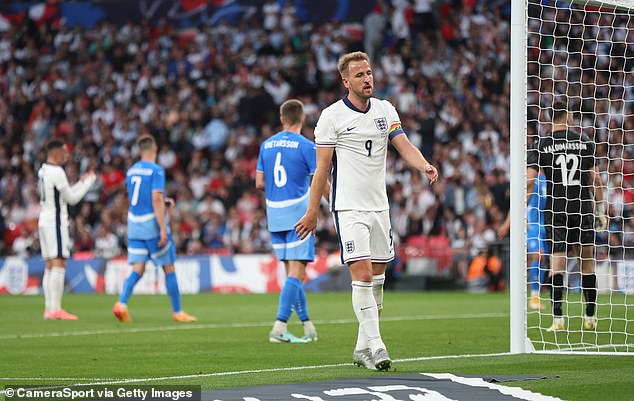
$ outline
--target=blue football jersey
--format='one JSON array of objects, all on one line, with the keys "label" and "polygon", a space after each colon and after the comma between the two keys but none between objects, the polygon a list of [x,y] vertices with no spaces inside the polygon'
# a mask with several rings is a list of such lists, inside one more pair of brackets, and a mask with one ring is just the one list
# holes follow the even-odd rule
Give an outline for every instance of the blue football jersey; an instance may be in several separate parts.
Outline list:
[{"label": "blue football jersey", "polygon": [[544,211],[546,206],[547,188],[547,184],[545,176],[540,173],[535,180],[534,191],[530,198],[527,208],[527,216],[528,228],[527,226],[528,237],[534,237],[545,238],[544,215]]},{"label": "blue football jersey", "polygon": [[[145,240],[159,237],[159,227],[152,204],[152,192],[156,190],[162,191],[164,197],[165,189],[165,172],[163,168],[155,163],[144,161],[137,161],[128,171],[126,175],[126,184],[129,201],[128,224],[128,238]],[[168,217],[166,214],[165,219],[167,232],[170,233]]]},{"label": "blue football jersey", "polygon": [[261,144],[257,167],[257,171],[264,173],[268,228],[272,232],[294,230],[294,225],[304,214],[308,206],[309,198],[310,176],[314,173],[316,165],[316,153],[314,143],[299,134],[284,131],[276,134]]}]

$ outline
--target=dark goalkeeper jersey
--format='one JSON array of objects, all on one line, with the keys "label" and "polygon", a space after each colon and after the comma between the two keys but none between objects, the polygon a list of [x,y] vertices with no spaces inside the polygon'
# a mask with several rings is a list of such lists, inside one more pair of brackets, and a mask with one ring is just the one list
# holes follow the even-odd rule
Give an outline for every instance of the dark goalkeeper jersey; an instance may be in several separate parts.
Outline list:
[{"label": "dark goalkeeper jersey", "polygon": [[547,179],[547,196],[546,211],[554,213],[577,214],[592,214],[594,210],[593,193],[590,188],[593,184],[591,180],[591,171],[595,165],[595,144],[585,135],[569,130],[554,131],[551,136],[540,139],[536,147],[529,149],[527,160],[528,167],[537,170],[542,169]]}]

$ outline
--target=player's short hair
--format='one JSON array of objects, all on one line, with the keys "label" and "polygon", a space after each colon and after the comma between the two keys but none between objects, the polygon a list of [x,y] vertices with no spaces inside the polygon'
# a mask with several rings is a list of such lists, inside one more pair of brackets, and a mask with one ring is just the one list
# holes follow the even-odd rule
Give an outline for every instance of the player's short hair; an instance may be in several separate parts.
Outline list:
[{"label": "player's short hair", "polygon": [[136,143],[140,153],[141,152],[151,150],[156,146],[156,142],[154,138],[150,135],[146,134],[147,135],[143,135],[137,139]]},{"label": "player's short hair", "polygon": [[556,123],[561,122],[566,122],[569,110],[565,101],[563,100],[557,100],[553,102],[552,110],[553,108],[552,115],[552,122]]},{"label": "player's short hair", "polygon": [[64,147],[65,143],[62,141],[58,139],[52,139],[47,143],[46,148],[47,155],[51,153],[53,151]]},{"label": "player's short hair", "polygon": [[284,118],[285,122],[289,124],[297,124],[301,122],[303,118],[304,114],[304,107],[302,102],[296,99],[289,99],[282,103],[280,107],[280,116]]},{"label": "player's short hair", "polygon": [[365,61],[370,62],[368,54],[364,52],[360,51],[348,53],[340,57],[337,67],[339,72],[342,76],[346,75],[348,72],[348,66],[351,61]]}]

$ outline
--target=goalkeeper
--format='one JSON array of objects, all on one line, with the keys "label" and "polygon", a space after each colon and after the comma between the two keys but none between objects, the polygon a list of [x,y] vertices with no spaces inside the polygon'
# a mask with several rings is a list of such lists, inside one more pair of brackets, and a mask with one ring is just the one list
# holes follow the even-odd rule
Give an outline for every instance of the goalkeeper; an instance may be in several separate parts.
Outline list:
[{"label": "goalkeeper", "polygon": [[573,113],[568,111],[566,103],[562,101],[555,101],[553,106],[551,135],[541,138],[535,147],[528,152],[527,186],[527,194],[532,194],[535,181],[539,171],[543,171],[547,181],[547,195],[545,213],[546,236],[551,253],[551,295],[553,310],[553,324],[547,331],[558,331],[566,329],[562,311],[563,288],[568,256],[579,258],[582,275],[582,288],[586,303],[583,327],[587,330],[596,330],[597,320],[595,312],[597,292],[594,253],[595,231],[603,231],[608,227],[601,179],[595,166],[595,144],[587,135],[573,131]]}]

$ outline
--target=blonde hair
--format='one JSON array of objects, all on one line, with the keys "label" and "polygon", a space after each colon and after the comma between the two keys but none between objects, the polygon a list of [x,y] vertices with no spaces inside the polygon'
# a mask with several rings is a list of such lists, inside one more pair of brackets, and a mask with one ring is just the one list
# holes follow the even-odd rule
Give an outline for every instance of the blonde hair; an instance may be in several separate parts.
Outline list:
[{"label": "blonde hair", "polygon": [[343,77],[348,71],[348,66],[351,61],[365,61],[370,62],[369,57],[365,52],[358,51],[354,52],[348,53],[340,57],[337,68],[339,72]]}]

